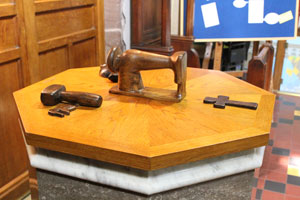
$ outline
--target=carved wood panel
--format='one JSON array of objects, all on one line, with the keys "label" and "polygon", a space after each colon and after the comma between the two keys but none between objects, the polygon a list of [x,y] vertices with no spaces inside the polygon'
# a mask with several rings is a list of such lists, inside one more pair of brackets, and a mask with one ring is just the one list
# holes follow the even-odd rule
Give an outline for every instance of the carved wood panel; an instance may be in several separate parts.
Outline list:
[{"label": "carved wood panel", "polygon": [[18,120],[18,115],[12,93],[17,90],[23,87],[69,68],[93,66],[103,63],[105,59],[104,38],[103,9],[103,0],[1,0],[0,3],[0,199],[15,199],[29,190],[28,184],[27,155]]},{"label": "carved wood panel", "polygon": [[22,135],[19,127],[17,110],[12,93],[21,88],[26,84],[28,84],[28,76],[26,67],[25,52],[23,46],[25,36],[20,27],[22,24],[22,18],[23,16],[21,11],[22,5],[19,0],[15,1],[9,0],[2,0],[0,3],[0,199],[14,199],[23,194],[29,190],[27,166],[28,160]]},{"label": "carved wood panel", "polygon": [[27,9],[24,10],[25,16],[25,23],[28,34],[28,43],[33,45],[28,45],[29,59],[29,63],[34,67],[30,69],[31,82],[35,82],[70,68],[79,67],[86,67],[95,66],[104,63],[105,55],[103,40],[104,31],[96,27],[103,26],[103,11],[99,10],[104,2],[100,0],[40,0],[23,0]]},{"label": "carved wood panel", "polygon": [[131,1],[132,7],[132,11],[131,9],[132,14],[131,21],[132,30],[136,30],[132,33],[132,45],[141,45],[148,44],[152,43],[161,39],[161,25],[162,11],[161,13],[162,7],[162,0],[153,0],[149,1],[139,0],[133,0]]}]

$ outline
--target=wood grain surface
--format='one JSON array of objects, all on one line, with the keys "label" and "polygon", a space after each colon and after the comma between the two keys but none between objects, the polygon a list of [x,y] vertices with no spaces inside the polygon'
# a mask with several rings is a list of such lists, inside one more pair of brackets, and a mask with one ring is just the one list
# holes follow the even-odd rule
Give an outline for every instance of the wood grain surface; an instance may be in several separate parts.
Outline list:
[{"label": "wood grain surface", "polygon": [[26,36],[23,27],[23,22],[24,18],[23,13],[23,0],[2,0],[0,3],[0,81],[0,200],[6,200],[17,199],[29,191],[27,166],[28,160],[24,143],[21,132],[18,125],[18,115],[17,110],[12,93],[28,84],[29,76],[28,69],[26,63],[26,54],[24,46]]},{"label": "wood grain surface", "polygon": [[[240,151],[253,148],[267,144],[270,129],[275,98],[273,94],[219,71],[188,68],[187,79],[187,96],[179,103],[171,103],[141,98],[110,94],[109,90],[114,84],[98,75],[99,67],[71,69],[44,80],[14,93],[15,98],[24,128],[26,139],[29,145],[123,165],[146,170],[152,170]],[[70,90],[90,92],[103,96],[103,105],[100,109],[79,108],[69,116],[62,118],[54,118],[47,114],[49,108],[42,105],[39,98],[40,93],[47,85],[54,84],[63,84]],[[155,88],[175,89],[173,70],[163,69],[140,72],[145,85]],[[232,99],[248,102],[258,102],[258,110],[253,110],[230,107],[223,109],[215,109],[212,105],[202,103],[205,96],[227,95]]]}]

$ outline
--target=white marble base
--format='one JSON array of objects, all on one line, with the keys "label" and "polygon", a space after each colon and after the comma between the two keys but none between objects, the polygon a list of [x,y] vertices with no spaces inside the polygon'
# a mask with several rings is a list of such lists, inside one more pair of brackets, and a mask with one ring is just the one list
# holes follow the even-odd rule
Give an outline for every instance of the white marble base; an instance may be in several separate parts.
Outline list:
[{"label": "white marble base", "polygon": [[195,162],[162,169],[149,172],[98,161],[66,154],[42,149],[37,149],[36,152],[29,155],[31,164],[33,167],[74,177],[111,186],[149,195],[185,186],[210,180],[251,170],[260,167],[262,163],[265,147],[258,148],[241,152]]}]

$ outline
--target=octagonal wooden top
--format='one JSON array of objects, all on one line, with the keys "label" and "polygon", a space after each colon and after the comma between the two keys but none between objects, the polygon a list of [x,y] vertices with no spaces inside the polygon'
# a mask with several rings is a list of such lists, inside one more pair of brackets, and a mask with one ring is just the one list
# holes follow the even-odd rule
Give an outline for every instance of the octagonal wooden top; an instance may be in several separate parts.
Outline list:
[{"label": "octagonal wooden top", "polygon": [[[14,93],[27,143],[34,146],[132,167],[147,170],[152,170],[240,151],[266,145],[270,129],[275,98],[273,94],[230,76],[222,72],[198,69],[188,67],[187,88],[187,97],[179,103],[164,102],[142,98],[110,94],[109,90],[114,84],[98,75],[99,67],[90,68],[71,69],[32,85]],[[64,84],[68,91],[82,91],[100,94],[104,100],[101,108],[79,108],[64,118],[51,117],[47,113],[50,107],[43,106],[40,100],[40,94],[43,89],[52,84]],[[145,86],[160,88],[176,89],[176,85],[173,81],[175,76],[171,70],[155,70],[151,71],[143,71],[142,76]],[[216,109],[210,104],[203,104],[203,99],[207,96],[215,97],[219,95],[227,95],[233,100],[258,102],[258,110],[252,110],[227,106],[225,109]]]}]

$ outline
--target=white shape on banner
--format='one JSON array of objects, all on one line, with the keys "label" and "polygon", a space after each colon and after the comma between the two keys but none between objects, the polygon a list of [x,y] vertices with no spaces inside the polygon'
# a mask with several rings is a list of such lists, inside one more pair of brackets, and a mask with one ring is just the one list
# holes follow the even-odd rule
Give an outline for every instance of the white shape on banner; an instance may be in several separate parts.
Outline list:
[{"label": "white shape on banner", "polygon": [[250,24],[260,24],[265,22],[270,25],[273,25],[278,23],[279,22],[280,24],[284,23],[293,19],[293,14],[291,10],[284,13],[280,15],[274,12],[268,13],[264,18],[264,0],[247,0],[249,1],[241,0],[234,0],[233,2],[233,6],[237,8],[241,8],[245,7],[248,3],[248,22]]},{"label": "white shape on banner", "polygon": [[289,11],[284,13],[280,15],[279,16],[279,23],[281,24],[291,20],[293,20],[293,14],[291,10]]},{"label": "white shape on banner", "polygon": [[205,28],[207,28],[219,25],[220,24],[219,19],[219,17],[217,7],[215,2],[207,4],[201,6],[201,9],[204,22]]},{"label": "white shape on banner", "polygon": [[272,25],[273,25],[279,22],[279,15],[276,13],[270,13],[266,15],[264,21],[269,24]]},{"label": "white shape on banner", "polygon": [[264,0],[249,0],[248,5],[248,23],[250,24],[263,23],[264,21]]},{"label": "white shape on banner", "polygon": [[233,3],[233,5],[237,8],[241,8],[245,7],[248,2],[247,2],[244,0],[235,0]]}]

